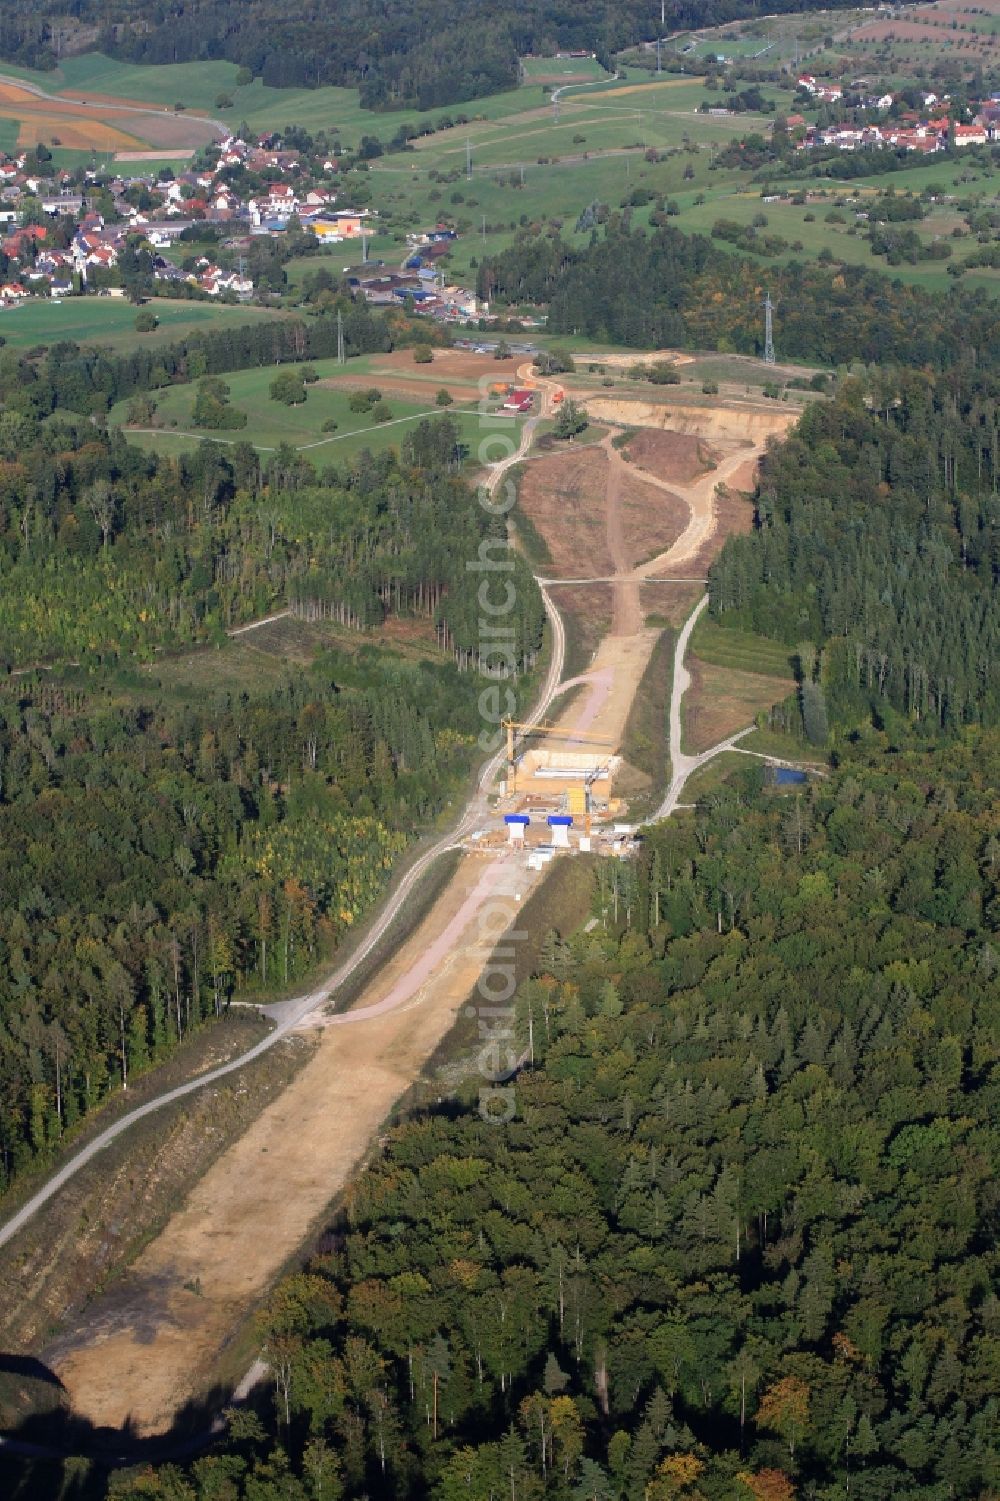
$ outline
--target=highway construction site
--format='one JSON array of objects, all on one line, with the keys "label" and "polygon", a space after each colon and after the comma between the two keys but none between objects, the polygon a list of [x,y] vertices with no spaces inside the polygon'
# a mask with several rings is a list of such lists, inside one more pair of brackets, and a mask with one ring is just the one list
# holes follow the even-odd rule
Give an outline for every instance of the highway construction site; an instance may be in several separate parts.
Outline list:
[{"label": "highway construction site", "polygon": [[[265,1008],[275,1027],[263,1045],[297,1036],[311,1049],[304,1066],[216,1161],[111,1288],[63,1319],[61,1333],[36,1353],[59,1378],[72,1411],[98,1430],[148,1435],[167,1433],[186,1402],[215,1385],[223,1352],[278,1274],[319,1229],[385,1120],[422,1072],[466,1005],[500,940],[554,860],[587,853],[627,856],[636,848],[624,778],[626,723],[666,619],[678,625],[669,724],[670,762],[658,814],[671,813],[692,770],[740,738],[745,726],[695,758],[682,749],[682,697],[690,679],[683,664],[695,618],[705,604],[704,574],[729,529],[749,527],[752,511],[745,497],[766,438],[794,422],[798,409],[742,400],[720,405],[658,403],[653,428],[663,441],[637,443],[636,464],[622,450],[622,417],[591,384],[532,380],[538,407],[522,428],[519,451],[491,471],[489,485],[496,488],[512,467],[522,465],[519,506],[546,547],[549,563],[536,568],[549,619],[549,666],[533,714],[502,726],[502,739],[455,826],[421,854],[395,883],[359,948],[309,994]],[[337,991],[397,922],[431,864],[448,850],[459,864],[423,918],[367,980],[348,1009],[337,1009]],[[536,426],[555,411],[554,390],[578,400],[609,426],[597,442],[530,457]],[[564,465],[578,472],[579,513],[569,529],[563,508],[552,506],[547,478]],[[52,1194],[46,1187],[0,1230],[0,1246],[11,1240]],[[641,431],[647,396],[632,409],[623,395],[629,427]],[[228,1064],[177,1093],[210,1085],[237,1066]],[[567,673],[567,622],[578,659]]]}]

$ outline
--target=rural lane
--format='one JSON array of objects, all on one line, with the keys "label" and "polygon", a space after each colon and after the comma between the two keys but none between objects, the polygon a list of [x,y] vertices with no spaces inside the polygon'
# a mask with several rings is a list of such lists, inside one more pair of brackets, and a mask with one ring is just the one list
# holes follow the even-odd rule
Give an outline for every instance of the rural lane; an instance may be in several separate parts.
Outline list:
[{"label": "rural lane", "polygon": [[738,741],[750,733],[754,726],[748,726],[703,752],[695,755],[685,754],[682,749],[682,700],[691,682],[685,660],[691,636],[699,618],[709,603],[709,595],[705,593],[685,622],[675,645],[673,673],[669,714],[669,746],[671,769],[671,782],[666,795],[650,821],[657,822],[670,817],[677,807],[683,789],[693,772],[726,750],[733,749]]}]

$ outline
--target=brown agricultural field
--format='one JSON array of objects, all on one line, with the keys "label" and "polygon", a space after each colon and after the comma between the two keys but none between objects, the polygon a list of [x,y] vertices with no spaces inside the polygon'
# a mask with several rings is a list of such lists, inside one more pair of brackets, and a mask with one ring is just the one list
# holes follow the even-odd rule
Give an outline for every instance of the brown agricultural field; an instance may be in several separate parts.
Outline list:
[{"label": "brown agricultural field", "polygon": [[949,57],[970,67],[975,64],[995,66],[1000,59],[1000,37],[993,24],[1000,13],[1000,0],[984,0],[974,5],[958,0],[941,0],[937,3],[913,7],[896,18],[881,17],[861,25],[850,32],[847,41],[864,49],[858,56],[862,59],[876,47],[881,55],[887,49],[893,65],[925,65]]},{"label": "brown agricultural field", "polygon": [[467,403],[478,400],[492,384],[512,384],[518,381],[518,358],[497,360],[490,355],[485,356],[466,351],[434,348],[431,364],[416,364],[411,349],[402,349],[370,357],[363,375],[347,374],[324,378],[319,384],[333,388],[360,389],[376,384],[386,395],[413,400],[426,400],[428,408],[433,407],[437,390],[447,389],[454,401]]},{"label": "brown agricultural field", "polygon": [[214,139],[218,132],[211,122],[201,117],[176,114],[172,111],[147,110],[142,107],[129,108],[121,101],[60,100],[56,98],[44,98],[27,88],[10,81],[0,82],[0,117],[20,122],[19,145],[26,146],[56,141],[65,148],[107,151],[140,149],[144,146],[185,148],[203,145]]},{"label": "brown agricultural field", "polygon": [[904,46],[908,43],[933,46],[941,50],[979,52],[989,40],[983,33],[972,31],[953,31],[940,25],[911,21],[894,21],[874,22],[852,34],[851,41],[881,42],[886,41],[894,42]]},{"label": "brown agricultural field", "polygon": [[351,375],[323,377],[317,384],[321,388],[348,390],[363,390],[375,383],[386,398],[394,398],[423,403],[429,410],[434,408],[437,392],[445,388],[456,403],[468,403],[474,394],[469,386],[414,376],[408,379],[391,374],[387,376],[373,371],[367,380]]},{"label": "brown agricultural field", "polygon": [[473,386],[483,377],[490,382],[512,382],[516,379],[519,362],[523,362],[524,356],[498,360],[491,355],[479,355],[469,351],[434,348],[431,365],[415,365],[412,350],[399,350],[373,357],[372,373],[401,374],[425,374],[440,381],[460,381]]},{"label": "brown agricultural field", "polygon": [[120,123],[151,146],[169,148],[196,148],[218,139],[218,131],[208,120],[194,115],[176,114],[170,111],[152,114],[123,114],[117,117]]},{"label": "brown agricultural field", "polygon": [[107,152],[130,148],[139,144],[137,138],[97,119],[87,120],[63,116],[54,116],[41,110],[27,114],[13,108],[0,106],[0,117],[20,120],[18,147],[30,148],[39,144],[58,145],[68,149],[93,150]]}]

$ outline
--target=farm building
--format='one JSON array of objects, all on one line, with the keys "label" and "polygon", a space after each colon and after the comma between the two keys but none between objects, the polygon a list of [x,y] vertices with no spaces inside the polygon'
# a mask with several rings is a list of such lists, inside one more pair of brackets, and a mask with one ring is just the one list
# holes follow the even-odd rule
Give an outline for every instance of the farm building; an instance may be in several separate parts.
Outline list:
[{"label": "farm building", "polygon": [[531,411],[534,403],[534,394],[531,390],[521,389],[514,389],[509,395],[503,405],[503,410],[520,413],[526,413]]}]

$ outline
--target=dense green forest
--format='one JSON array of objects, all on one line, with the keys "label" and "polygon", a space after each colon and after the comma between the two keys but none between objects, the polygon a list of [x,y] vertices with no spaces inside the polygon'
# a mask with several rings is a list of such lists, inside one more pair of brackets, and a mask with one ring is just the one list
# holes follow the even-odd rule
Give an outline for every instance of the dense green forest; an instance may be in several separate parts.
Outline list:
[{"label": "dense green forest", "polygon": [[[140,63],[177,63],[224,57],[251,70],[272,87],[334,84],[360,87],[362,103],[370,108],[434,107],[516,86],[519,56],[565,48],[596,52],[609,66],[613,52],[654,36],[660,14],[644,0],[624,0],[612,7],[602,0],[502,0],[488,7],[474,0],[339,0],[335,7],[313,1],[291,8],[285,0],[245,0],[237,7],[225,0],[128,0],[128,4],[109,4],[107,0],[5,0],[0,56],[34,67],[55,67],[60,48],[73,39],[75,25],[90,44],[107,53]],[[753,0],[667,0],[666,29],[716,25],[757,13]],[[821,8],[807,0],[772,0],[775,11]]]},{"label": "dense green forest", "polygon": [[800,648],[802,708],[810,738],[825,744],[828,720],[850,726],[869,713],[890,726],[902,714],[925,735],[974,723],[1000,725],[1000,378],[968,367],[932,377],[917,371],[883,371],[869,382],[844,382],[836,400],[811,404],[786,442],[774,445],[762,461],[753,533],[729,539],[711,574],[711,599],[715,616]]},{"label": "dense green forest", "polygon": [[118,1474],[109,1493],[184,1501],[430,1497],[434,1501],[665,1501],[672,1499],[987,1501],[1000,1487],[997,1258],[1000,1042],[1000,741],[997,667],[998,507],[997,377],[968,363],[941,372],[886,370],[809,407],[789,440],[774,444],[762,464],[753,533],[729,540],[711,576],[716,617],[795,646],[802,676],[794,714],[818,744],[837,731],[834,769],[785,796],[754,766],[700,798],[693,813],[648,830],[638,859],[594,863],[594,928],[545,941],[541,963],[496,1025],[526,1063],[513,1082],[517,1113],[504,1127],[482,1121],[471,1089],[397,1127],[376,1164],[356,1180],[313,1261],[279,1286],[260,1319],[260,1344],[274,1381],[261,1408],[235,1416],[225,1443],[194,1463]]},{"label": "dense green forest", "polygon": [[[356,467],[317,473],[289,448],[280,449],[264,467],[249,443],[223,450],[209,442],[179,460],[155,458],[83,422],[43,421],[9,410],[0,414],[0,659],[19,669],[44,661],[82,661],[133,656],[148,660],[158,649],[216,637],[228,627],[286,605],[307,618],[327,618],[355,628],[373,626],[388,613],[412,613],[434,622],[439,644],[464,668],[480,666],[479,575],[465,565],[502,532],[456,472],[461,452],[455,425],[448,416],[423,420],[401,444],[401,454],[363,455]],[[497,671],[529,671],[540,647],[543,611],[537,587],[523,560],[512,555],[510,576],[517,603],[510,615],[509,657]]]},{"label": "dense green forest", "polygon": [[493,302],[546,304],[549,330],[643,348],[681,347],[761,354],[763,337],[762,300],[767,289],[776,305],[775,338],[780,357],[830,364],[870,363],[941,367],[976,359],[986,366],[1000,363],[1000,302],[960,290],[932,294],[865,268],[838,264],[822,254],[817,262],[761,266],[750,259],[722,251],[703,235],[688,236],[667,225],[665,212],[655,208],[651,230],[631,229],[619,215],[612,216],[603,235],[594,230],[589,244],[576,249],[557,237],[527,234],[496,256],[484,258],[477,273],[479,295]]},{"label": "dense green forest", "polygon": [[947,746],[888,750],[885,736],[870,730],[847,750],[839,770],[794,797],[777,797],[756,768],[738,776],[688,816],[650,831],[640,860],[601,864],[595,884],[595,930],[545,944],[541,969],[516,995],[516,1046],[533,1036],[534,1064],[516,1079],[517,1116],[502,1129],[481,1121],[471,1098],[396,1128],[381,1159],[356,1181],[320,1255],[278,1289],[261,1320],[261,1342],[274,1371],[273,1398],[261,1420],[244,1413],[224,1449],[191,1466],[116,1477],[116,1497],[373,1498],[654,1501],[675,1497],[894,1501],[992,1497],[999,1482],[997,1341],[1000,965],[993,941],[1000,898],[1000,735],[978,730]]},{"label": "dense green forest", "polygon": [[[509,1123],[485,1123],[471,1082],[399,1124],[351,1187],[305,1268],[283,1279],[260,1314],[258,1346],[273,1379],[198,1458],[113,1471],[74,1459],[60,1482],[26,1472],[22,1494],[174,1501],[851,1501],[992,1501],[1000,1492],[1000,1190],[1000,612],[1000,304],[958,290],[932,295],[869,271],[826,263],[767,268],[782,356],[881,368],[815,403],[762,461],[752,533],[730,538],[710,573],[711,612],[718,623],[777,639],[796,656],[800,683],[772,720],[825,752],[827,772],[786,793],[752,765],[646,836],[635,859],[593,862],[593,925],[552,935],[493,1032],[521,1059]],[[459,428],[445,415],[420,423],[394,452],[318,472],[288,446],[265,461],[247,442],[165,459],[136,450],[101,423],[112,402],[174,382],[333,354],[337,320],[327,314],[215,333],[122,355],[72,345],[0,355],[0,1189],[50,1160],[85,1116],[240,996],[285,990],[333,951],[376,899],[407,842],[439,816],[476,757],[478,672],[529,679],[542,645],[542,599],[524,560],[511,557],[512,636],[484,655],[477,560],[507,548],[504,530],[462,480]],[[638,346],[756,350],[765,288],[759,265],[655,221],[645,232],[616,217],[584,247],[531,235],[480,266],[480,293],[497,302],[547,304],[551,331]],[[271,0],[179,2],[144,28],[106,30],[104,45],[151,61],[166,46],[230,56],[291,83],[355,70],[372,105],[471,87],[467,58],[514,56],[513,0],[469,21],[450,58],[433,7],[371,6],[362,73],[353,2],[317,19],[308,61],[298,19],[268,30]],[[279,682],[185,701],[170,681],[168,655],[279,608],[353,635]],[[561,39],[599,21],[606,42],[640,18],[588,2],[547,14]],[[343,299],[350,352],[390,348],[393,323]],[[428,653],[406,658],[357,642],[390,617],[406,617]],[[74,15],[110,28],[114,10],[76,0]],[[406,19],[413,33],[391,53],[382,28]]]},{"label": "dense green forest", "polygon": [[58,686],[40,675],[0,687],[0,1152],[0,1191],[24,1167],[48,1156],[81,1117],[225,1006],[234,993],[285,987],[331,950],[378,895],[407,840],[437,812],[470,760],[478,724],[474,694],[451,663],[408,665],[366,647],[356,662],[332,654],[271,692],[227,694],[181,709],[139,681],[129,694],[83,675]]}]

